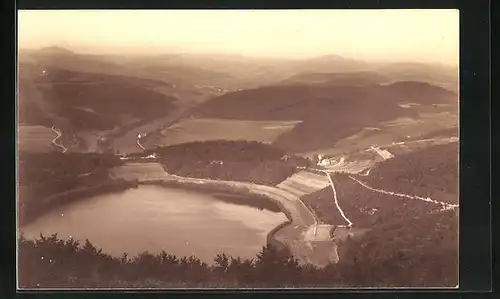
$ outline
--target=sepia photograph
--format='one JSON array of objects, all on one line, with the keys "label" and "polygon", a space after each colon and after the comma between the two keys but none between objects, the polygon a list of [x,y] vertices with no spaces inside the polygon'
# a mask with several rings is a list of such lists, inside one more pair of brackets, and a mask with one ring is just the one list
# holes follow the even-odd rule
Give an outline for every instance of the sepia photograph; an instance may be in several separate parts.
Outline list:
[{"label": "sepia photograph", "polygon": [[298,10],[17,10],[17,198],[17,286],[18,290],[145,289],[276,289],[459,288],[459,11],[450,9]]}]

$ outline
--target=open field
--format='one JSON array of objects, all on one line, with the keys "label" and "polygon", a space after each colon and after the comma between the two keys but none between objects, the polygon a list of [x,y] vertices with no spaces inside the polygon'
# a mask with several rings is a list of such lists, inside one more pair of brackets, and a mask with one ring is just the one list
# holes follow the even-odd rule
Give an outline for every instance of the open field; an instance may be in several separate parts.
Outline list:
[{"label": "open field", "polygon": [[125,165],[116,167],[111,169],[110,172],[113,177],[119,178],[127,180],[137,180],[142,179],[146,180],[159,179],[163,179],[166,175],[166,173],[162,166],[159,163],[147,162],[145,163],[128,163]]},{"label": "open field", "polygon": [[19,125],[18,128],[18,148],[20,151],[41,152],[49,152],[53,150],[51,143],[52,141],[57,135],[49,128],[39,126]]},{"label": "open field", "polygon": [[264,143],[271,143],[282,134],[293,129],[300,121],[259,121],[237,120],[202,118],[192,118],[183,120],[176,124],[162,131],[163,138],[158,141],[159,145],[164,146],[196,141],[219,140],[241,140],[258,141]]},{"label": "open field", "polygon": [[301,171],[289,177],[284,181],[277,185],[278,188],[285,190],[300,197],[301,196],[311,193],[329,186],[328,178],[324,175],[316,174],[309,172],[305,171]]},{"label": "open field", "polygon": [[438,138],[429,138],[415,141],[411,141],[403,143],[398,143],[385,146],[381,147],[383,149],[388,149],[391,153],[395,155],[399,155],[414,152],[428,148],[434,146],[445,145],[454,143],[458,149],[458,137],[440,137]]}]

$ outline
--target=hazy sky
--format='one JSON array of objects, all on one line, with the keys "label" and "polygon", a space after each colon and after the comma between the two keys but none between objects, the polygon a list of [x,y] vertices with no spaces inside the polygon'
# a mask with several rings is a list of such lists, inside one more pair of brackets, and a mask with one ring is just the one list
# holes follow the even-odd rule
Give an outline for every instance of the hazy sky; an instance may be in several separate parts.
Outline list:
[{"label": "hazy sky", "polygon": [[63,46],[78,52],[148,52],[154,54],[174,49],[186,52],[219,52],[258,56],[283,57],[300,57],[332,54],[361,59],[423,61],[457,64],[459,57],[459,10],[117,10],[113,11],[95,10],[35,10],[18,12],[18,39],[21,48],[36,48],[55,45]]}]

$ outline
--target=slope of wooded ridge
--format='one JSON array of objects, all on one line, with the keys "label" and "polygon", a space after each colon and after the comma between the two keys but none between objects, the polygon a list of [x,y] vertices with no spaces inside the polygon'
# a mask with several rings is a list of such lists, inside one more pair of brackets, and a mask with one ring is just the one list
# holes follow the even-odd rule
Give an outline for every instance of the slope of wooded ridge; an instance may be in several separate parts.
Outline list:
[{"label": "slope of wooded ridge", "polygon": [[153,88],[163,86],[172,87],[172,84],[164,80],[159,80],[120,74],[108,74],[104,72],[97,72],[75,71],[63,68],[50,66],[45,66],[37,64],[20,62],[19,67],[19,77],[24,79],[33,78],[38,82],[43,83],[64,83],[68,82],[79,83],[89,83],[87,84],[102,82],[117,82]]},{"label": "slope of wooded ridge", "polygon": [[165,82],[124,76],[77,72],[51,68],[44,69],[22,64],[20,68],[18,85],[19,95],[18,99],[19,115],[20,124],[31,124],[48,126],[56,125],[64,131],[99,130],[112,129],[114,126],[143,119],[150,119],[166,115],[175,108],[177,99],[154,90],[155,87],[167,85]]},{"label": "slope of wooded ridge", "polygon": [[[150,121],[157,117],[168,117],[175,107],[191,107],[222,94],[228,95],[226,100],[238,99],[230,105],[222,104],[223,108],[217,107],[217,100],[196,110],[203,110],[202,116],[211,115],[224,118],[270,120],[279,119],[305,120],[301,124],[275,141],[274,145],[293,152],[330,147],[336,140],[352,135],[364,126],[371,126],[381,121],[393,119],[400,116],[417,116],[414,109],[399,110],[388,103],[392,101],[428,103],[442,102],[439,98],[458,98],[424,83],[455,81],[452,69],[416,63],[375,64],[333,55],[303,59],[273,59],[214,54],[114,55],[79,54],[60,47],[50,47],[39,50],[21,50],[19,54],[20,96],[19,118],[22,123],[50,126],[55,124],[64,134],[82,130],[101,130],[116,129],[127,132],[142,123]],[[297,74],[301,80],[301,73],[328,73],[325,86],[313,86],[310,79],[287,86],[269,86]],[[380,86],[376,84],[412,79],[423,83],[408,82]],[[121,111],[110,111],[104,107],[119,107]],[[252,99],[252,104],[241,99],[242,95]],[[49,79],[39,80],[43,70]],[[264,104],[253,101],[257,96]],[[124,97],[128,104],[120,105]],[[235,104],[243,109],[233,109]]]},{"label": "slope of wooded ridge", "polygon": [[375,126],[381,122],[401,117],[418,117],[418,113],[414,110],[401,108],[398,103],[410,102],[428,105],[439,103],[450,103],[457,99],[457,95],[445,89],[421,82],[398,82],[387,85],[348,86],[310,86],[305,85],[285,86],[270,86],[230,93],[211,99],[192,110],[192,115],[200,117],[252,120],[303,120],[294,129],[280,136],[273,144],[290,152],[304,152],[320,148],[327,148],[333,146],[336,141],[354,134],[364,127]]},{"label": "slope of wooded ridge", "polygon": [[379,164],[372,169],[368,177],[358,177],[372,187],[375,188],[424,197],[429,197],[434,200],[457,204],[458,202],[459,174],[458,170],[459,164],[459,145],[456,141],[448,144],[431,146],[417,151],[399,155],[392,159],[387,160]]},{"label": "slope of wooded ridge", "polygon": [[[392,287],[396,286],[417,287],[427,286],[438,287],[455,287],[458,283],[458,209],[441,211],[442,205],[435,203],[417,199],[406,198],[374,191],[353,180],[351,176],[376,189],[424,197],[429,196],[433,200],[456,204],[458,200],[458,147],[457,143],[437,145],[404,155],[400,155],[380,163],[366,176],[342,174],[332,175],[339,204],[345,214],[353,222],[355,227],[370,228],[368,232],[359,239],[348,240],[340,245],[339,254],[342,262],[337,265],[347,281],[356,281],[357,285],[368,285],[378,287]],[[346,225],[333,201],[334,195],[331,188],[326,188],[301,198],[305,203],[315,210],[321,221],[336,225]]]},{"label": "slope of wooded ridge", "polygon": [[458,78],[447,73],[441,74],[442,73],[435,74],[431,72],[415,72],[411,69],[406,71],[403,69],[399,71],[388,68],[379,69],[370,69],[362,71],[336,72],[312,72],[296,73],[286,79],[276,83],[276,85],[315,85],[338,86],[360,86],[380,84],[389,84],[397,82],[418,82],[424,84],[428,84],[443,88],[456,93],[458,92]]},{"label": "slope of wooded ridge", "polygon": [[458,287],[458,265],[459,261],[458,248],[458,211],[454,210],[396,219],[373,227],[361,240],[349,240],[343,247],[345,253],[338,269],[344,275],[347,281],[356,281],[357,285],[368,285],[376,287],[392,287],[396,286],[415,287]]},{"label": "slope of wooded ridge", "polygon": [[192,142],[157,148],[153,150],[149,150],[144,153],[130,154],[129,158],[155,152],[159,156],[159,160],[169,173],[187,177],[217,179],[222,180],[250,182],[274,186],[280,183],[303,167],[310,166],[311,160],[296,156],[287,156],[283,150],[259,142],[242,140],[212,140],[200,142]]}]

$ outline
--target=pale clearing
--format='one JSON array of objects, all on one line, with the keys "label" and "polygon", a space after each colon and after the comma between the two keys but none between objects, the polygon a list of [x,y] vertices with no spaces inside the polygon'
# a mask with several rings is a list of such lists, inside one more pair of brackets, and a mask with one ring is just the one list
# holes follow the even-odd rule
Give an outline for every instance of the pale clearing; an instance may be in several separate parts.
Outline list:
[{"label": "pale clearing", "polygon": [[116,167],[111,170],[111,175],[116,178],[119,178],[129,180],[147,180],[162,179],[166,177],[166,173],[162,166],[158,163],[152,162],[140,162],[136,163],[128,163],[122,166]]},{"label": "pale clearing", "polygon": [[19,125],[18,128],[18,147],[19,151],[38,152],[48,152],[53,151],[52,145],[52,141],[57,135],[49,128],[39,126]]},{"label": "pale clearing", "polygon": [[185,119],[162,131],[162,136],[157,145],[164,146],[198,141],[217,140],[241,140],[256,141],[264,143],[271,143],[282,134],[293,129],[300,121],[293,120],[291,121],[252,121],[240,120],[218,119],[192,118]]}]

